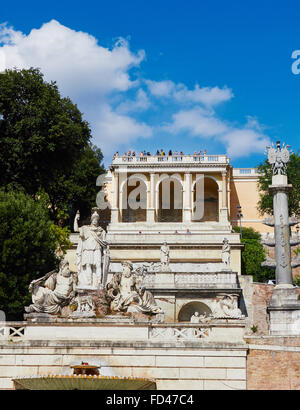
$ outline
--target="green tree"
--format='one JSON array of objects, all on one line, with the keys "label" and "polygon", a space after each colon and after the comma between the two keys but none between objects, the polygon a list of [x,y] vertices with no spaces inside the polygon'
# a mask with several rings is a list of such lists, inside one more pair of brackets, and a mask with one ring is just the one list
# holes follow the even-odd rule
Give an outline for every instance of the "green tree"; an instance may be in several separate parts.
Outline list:
[{"label": "green tree", "polygon": [[[300,216],[300,157],[299,153],[293,153],[290,157],[290,161],[287,165],[287,172],[288,182],[293,185],[293,188],[289,194],[289,211],[290,215],[295,214]],[[258,209],[261,214],[267,213],[268,214],[273,215],[273,199],[272,195],[268,192],[268,188],[272,181],[272,171],[271,166],[266,159],[263,163],[258,166],[258,168],[260,175],[258,179],[258,186],[260,193],[260,199],[258,203]]]},{"label": "green tree", "polygon": [[62,98],[55,82],[47,83],[43,78],[43,74],[37,69],[31,68],[27,70],[7,70],[0,74],[0,133],[1,139],[0,162],[0,186],[23,187],[28,194],[35,195],[41,188],[49,195],[52,217],[55,218],[59,210],[69,208],[71,204],[85,208],[95,205],[96,191],[96,177],[104,171],[101,165],[102,155],[100,150],[90,144],[91,134],[88,123],[83,120],[81,113],[75,104],[68,98]]},{"label": "green tree", "polygon": [[[260,233],[256,231],[252,228],[242,228],[242,235],[241,242],[245,245],[242,251],[241,260],[241,270],[242,274],[247,275],[253,275],[253,280],[256,282],[264,282],[269,279],[275,279],[275,270],[267,267],[262,267],[261,264],[265,259],[266,255],[265,251],[261,242],[261,237]],[[240,228],[238,227],[233,227],[234,231],[240,233]]]},{"label": "green tree", "polygon": [[6,192],[2,188],[0,191],[0,309],[6,313],[8,319],[22,319],[22,314],[24,311],[24,306],[30,303],[31,297],[28,291],[28,286],[33,279],[43,276],[46,273],[57,267],[59,260],[55,252],[58,246],[64,244],[67,239],[67,237],[55,229],[45,205],[43,198],[36,200],[24,192],[10,191]]}]

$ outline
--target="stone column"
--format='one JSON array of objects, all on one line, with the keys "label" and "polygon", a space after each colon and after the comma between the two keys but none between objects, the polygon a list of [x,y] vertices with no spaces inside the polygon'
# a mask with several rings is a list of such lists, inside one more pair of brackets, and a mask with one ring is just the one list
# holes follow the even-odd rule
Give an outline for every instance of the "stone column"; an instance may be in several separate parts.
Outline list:
[{"label": "stone column", "polygon": [[191,180],[192,182],[192,177],[191,173],[187,173],[185,174],[184,187],[185,185],[184,194],[184,210],[183,221],[186,222],[191,222],[192,218],[192,210],[191,203],[192,187]]},{"label": "stone column", "polygon": [[273,196],[274,227],[275,246],[276,268],[276,281],[277,287],[293,287],[293,283],[291,261],[290,234],[290,230],[288,206],[288,194],[292,187],[292,186],[287,183],[287,175],[274,175],[272,178],[272,184],[269,189]]},{"label": "stone column", "polygon": [[220,222],[224,224],[228,224],[228,216],[227,197],[227,174],[226,172],[222,172],[222,205],[220,211]]},{"label": "stone column", "polygon": [[155,221],[155,173],[151,173],[150,176],[150,206],[147,210],[147,222],[152,223],[156,222]]},{"label": "stone column", "polygon": [[119,221],[119,174],[115,172],[114,171],[113,180],[113,198],[111,212],[111,222],[114,223],[118,223]]}]

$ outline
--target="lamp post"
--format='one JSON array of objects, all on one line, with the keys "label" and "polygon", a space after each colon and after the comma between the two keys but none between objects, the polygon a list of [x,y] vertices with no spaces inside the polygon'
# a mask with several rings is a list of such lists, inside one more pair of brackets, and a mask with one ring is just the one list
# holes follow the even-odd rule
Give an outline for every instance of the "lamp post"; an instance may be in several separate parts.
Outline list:
[{"label": "lamp post", "polygon": [[239,204],[237,207],[238,212],[237,213],[237,217],[240,223],[240,235],[242,239],[242,227],[241,220],[243,216],[241,209],[241,207]]}]

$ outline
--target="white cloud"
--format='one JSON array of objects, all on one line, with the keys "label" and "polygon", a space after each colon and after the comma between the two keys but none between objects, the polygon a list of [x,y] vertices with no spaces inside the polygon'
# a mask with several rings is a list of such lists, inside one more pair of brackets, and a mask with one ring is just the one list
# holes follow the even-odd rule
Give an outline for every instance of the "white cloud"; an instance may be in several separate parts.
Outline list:
[{"label": "white cloud", "polygon": [[147,101],[146,95],[142,90],[138,91],[136,101],[124,103],[122,115],[115,113],[109,105],[111,96],[116,93],[122,96],[130,89],[137,86],[138,82],[131,79],[130,70],[134,66],[138,67],[146,55],[143,50],[136,53],[131,52],[127,41],[120,39],[109,49],[99,45],[95,37],[80,31],[76,31],[62,25],[53,19],[38,29],[33,29],[27,36],[4,24],[0,25],[0,71],[6,68],[20,68],[39,67],[44,75],[47,81],[56,81],[62,94],[70,96],[85,113],[85,118],[90,122],[95,142],[100,146],[107,157],[113,153],[113,145],[122,144],[140,137],[149,136],[151,128],[124,114],[130,111],[145,108]]},{"label": "white cloud", "polygon": [[190,110],[181,110],[172,116],[172,122],[163,126],[163,130],[173,134],[179,134],[186,133],[192,137],[205,138],[210,138],[219,143],[225,145],[227,155],[231,158],[244,157],[259,152],[263,152],[265,148],[270,142],[269,137],[263,133],[263,128],[255,118],[251,117],[247,117],[247,123],[243,126],[238,127],[233,125],[218,118],[212,110],[207,110],[197,107]]},{"label": "white cloud", "polygon": [[145,80],[146,83],[151,94],[156,97],[170,98],[179,103],[188,104],[201,104],[205,106],[210,107],[215,106],[223,102],[230,100],[233,96],[232,90],[226,87],[221,88],[217,87],[200,87],[197,83],[193,90],[189,90],[185,85],[180,83],[176,84],[173,82],[168,80],[164,81],[159,81]]},{"label": "white cloud", "polygon": [[128,100],[123,101],[116,109],[117,113],[125,114],[130,112],[143,111],[147,110],[151,105],[151,103],[146,93],[143,89],[139,88],[136,94],[136,98],[133,100],[128,99]]},{"label": "white cloud", "polygon": [[245,157],[258,152],[264,152],[266,146],[270,144],[270,139],[263,131],[264,127],[254,118],[249,116],[247,119],[247,122],[244,127],[231,128],[230,130],[221,136],[221,139],[227,148],[227,152],[228,156],[232,158]]},{"label": "white cloud", "polygon": [[98,44],[96,38],[84,32],[72,30],[53,20],[42,25],[41,29],[34,29],[26,36],[2,24],[0,32],[0,42],[4,43],[0,53],[5,55],[5,68],[11,68],[16,67],[20,68],[39,67],[45,76],[46,80],[55,80],[64,94],[76,96],[86,93],[98,93],[105,94],[115,91],[126,91],[135,84],[130,78],[128,71],[132,66],[138,66],[145,56],[143,50],[136,54],[130,52],[127,41],[120,39],[111,50]]},{"label": "white cloud", "polygon": [[227,126],[221,121],[217,118],[209,111],[199,107],[196,107],[190,110],[182,110],[172,116],[173,122],[164,126],[163,128],[164,130],[174,134],[178,134],[182,132],[188,132],[192,136],[196,136],[204,138],[211,137],[218,135],[227,131]]},{"label": "white cloud", "polygon": [[99,110],[97,120],[93,122],[95,134],[101,136],[101,147],[104,152],[114,153],[116,150],[120,150],[120,146],[124,145],[126,147],[138,138],[147,138],[152,136],[152,128],[145,123],[139,122],[129,116],[123,115],[113,111],[109,105],[103,105]]},{"label": "white cloud", "polygon": [[163,81],[159,81],[145,80],[145,84],[146,83],[151,94],[157,97],[171,97],[175,89],[175,83],[169,80]]},{"label": "white cloud", "polygon": [[[102,148],[107,164],[110,160],[110,156],[117,150],[126,150],[141,138],[151,138],[154,134],[154,130],[163,130],[172,135],[182,136],[182,134],[200,138],[210,138],[224,145],[230,157],[239,157],[262,151],[269,141],[263,129],[255,118],[248,117],[248,121],[244,126],[238,127],[219,118],[214,109],[220,104],[229,101],[233,98],[232,89],[225,87],[200,87],[197,83],[192,90],[184,84],[174,82],[170,80],[156,81],[149,79],[134,80],[130,72],[133,67],[139,68],[145,57],[145,52],[141,50],[135,53],[130,50],[128,42],[121,38],[110,48],[104,47],[90,34],[70,29],[55,20],[51,20],[38,29],[34,29],[27,35],[4,24],[0,24],[0,72],[6,68],[19,68],[40,67],[47,81],[56,80],[62,95],[69,95],[83,113],[91,126],[95,143]],[[167,103],[171,119],[167,124],[155,128],[141,119],[143,111],[155,108],[156,114],[164,111]]]}]

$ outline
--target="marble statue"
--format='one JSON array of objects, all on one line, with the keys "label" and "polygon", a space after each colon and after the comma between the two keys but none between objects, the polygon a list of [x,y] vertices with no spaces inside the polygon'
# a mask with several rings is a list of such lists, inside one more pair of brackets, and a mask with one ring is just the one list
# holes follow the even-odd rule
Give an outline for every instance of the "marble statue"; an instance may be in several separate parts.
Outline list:
[{"label": "marble statue", "polygon": [[166,240],[161,247],[160,249],[161,269],[163,271],[169,271],[169,263],[170,259],[169,254],[169,245],[168,247]]},{"label": "marble statue", "polygon": [[212,314],[214,318],[232,318],[236,319],[244,317],[243,316],[241,310],[237,307],[237,303],[235,298],[231,295],[224,295],[224,296],[217,298],[212,307]]},{"label": "marble statue", "polygon": [[196,311],[191,317],[190,319],[190,323],[200,323],[200,319],[199,312]]},{"label": "marble statue", "polygon": [[197,311],[191,316],[190,321],[190,323],[206,323],[212,320],[211,319],[210,315],[207,315],[206,311],[201,315]]},{"label": "marble statue", "polygon": [[281,149],[280,141],[276,141],[276,149],[273,145],[267,147],[268,151],[268,162],[270,163],[272,167],[273,175],[286,175],[286,168],[290,158],[290,153],[288,149],[291,146],[287,145],[283,145]]},{"label": "marble statue", "polygon": [[41,278],[38,279],[31,282],[29,286],[29,290],[32,294],[32,304],[25,308],[26,313],[38,313],[57,314],[61,312],[61,308],[70,304],[74,301],[75,295],[75,290],[77,282],[77,274],[69,272],[69,262],[65,260],[62,260],[59,266],[59,272],[51,271]]},{"label": "marble statue", "polygon": [[97,211],[94,211],[91,217],[91,224],[82,226],[83,227],[78,228],[78,220],[79,216],[77,212],[75,219],[76,222],[74,227],[76,231],[79,231],[79,241],[76,253],[77,255],[78,281],[79,281],[78,286],[80,288],[91,287],[97,289],[101,284],[104,285],[105,274],[104,270],[108,269],[104,251],[107,247],[106,236],[105,230],[99,226],[99,215]]},{"label": "marble statue", "polygon": [[138,286],[136,275],[133,271],[133,264],[129,261],[125,261],[121,263],[123,269],[122,273],[115,273],[111,281],[107,285],[107,293],[109,298],[111,298],[111,310],[115,312],[123,312],[158,313],[162,313],[161,309],[157,305],[151,292]]},{"label": "marble statue", "polygon": [[[155,314],[158,313],[162,313],[162,309],[158,306],[157,305],[155,300],[154,297],[151,292],[147,290],[143,287],[138,288],[138,293],[140,297],[139,302],[137,307],[133,307],[135,308],[133,309],[143,313],[150,313],[150,312]],[[129,307],[128,312],[132,309]]]},{"label": "marble statue", "polygon": [[226,265],[226,267],[230,268],[230,262],[231,250],[228,239],[226,238],[225,237],[223,241],[222,252],[222,263]]}]

